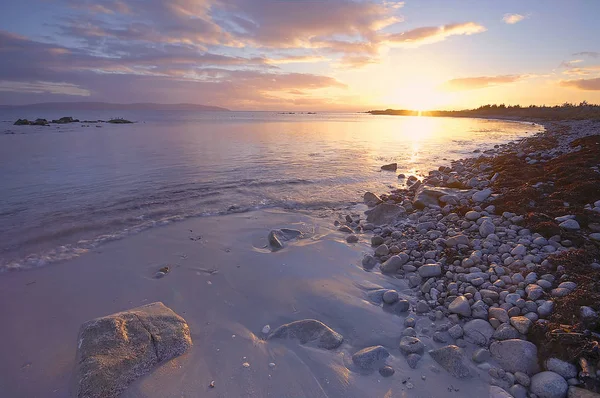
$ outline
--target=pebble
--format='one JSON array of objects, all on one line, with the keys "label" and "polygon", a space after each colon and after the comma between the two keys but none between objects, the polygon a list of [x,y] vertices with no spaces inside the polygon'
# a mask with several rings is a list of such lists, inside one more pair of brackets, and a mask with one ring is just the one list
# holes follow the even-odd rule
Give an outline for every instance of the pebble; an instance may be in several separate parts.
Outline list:
[{"label": "pebble", "polygon": [[395,372],[394,368],[390,367],[392,366],[384,366],[379,369],[379,371],[380,375],[384,377],[389,377],[393,376]]},{"label": "pebble", "polygon": [[393,290],[387,290],[383,295],[382,299],[384,303],[388,304],[392,304],[396,303],[399,299],[399,295],[397,291]]}]

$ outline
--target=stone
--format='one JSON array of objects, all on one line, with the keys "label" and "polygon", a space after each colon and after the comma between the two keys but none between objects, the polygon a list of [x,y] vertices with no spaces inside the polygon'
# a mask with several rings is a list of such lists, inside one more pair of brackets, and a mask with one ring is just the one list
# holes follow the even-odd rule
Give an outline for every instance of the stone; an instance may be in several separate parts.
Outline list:
[{"label": "stone", "polygon": [[380,256],[385,256],[389,254],[389,249],[387,245],[383,244],[380,244],[375,250],[375,255]]},{"label": "stone", "polygon": [[473,352],[472,359],[475,363],[481,363],[485,362],[489,360],[491,356],[490,351],[484,348],[479,348]]},{"label": "stone", "polygon": [[443,368],[454,377],[459,378],[466,378],[471,376],[471,371],[462,351],[457,345],[449,345],[435,350],[429,350],[429,355]]},{"label": "stone", "polygon": [[404,336],[401,340],[399,345],[399,349],[406,355],[411,354],[417,354],[422,355],[424,351],[425,346],[418,338],[409,336]]},{"label": "stone", "polygon": [[554,297],[563,297],[567,295],[571,292],[569,289],[561,288],[554,288],[556,289],[552,289],[551,294]]},{"label": "stone", "polygon": [[390,163],[392,164],[388,164],[381,166],[381,170],[390,171],[396,171],[398,167],[397,163]]},{"label": "stone", "polygon": [[460,234],[459,234],[446,239],[445,243],[447,247],[451,247],[459,245],[469,245],[470,242],[468,237],[464,235]]},{"label": "stone", "polygon": [[383,377],[389,377],[393,376],[395,372],[394,368],[390,367],[392,366],[384,366],[379,369],[379,371],[380,375]]},{"label": "stone", "polygon": [[580,229],[580,225],[579,224],[576,220],[570,219],[560,223],[559,226],[560,227],[567,230],[578,230]]},{"label": "stone", "polygon": [[379,345],[365,348],[359,351],[352,355],[352,359],[355,365],[363,369],[369,369],[373,367],[376,363],[380,362],[385,359],[390,355],[388,351],[383,346]]},{"label": "stone", "polygon": [[295,339],[299,340],[301,344],[314,343],[317,347],[329,350],[337,348],[342,344],[344,337],[318,320],[306,319],[285,324],[276,329],[269,335],[268,339]]},{"label": "stone", "polygon": [[510,322],[513,327],[520,333],[526,335],[532,325],[532,321],[526,317],[522,316],[516,316],[511,318],[510,317]]},{"label": "stone", "polygon": [[430,310],[429,305],[423,300],[419,300],[421,301],[418,301],[415,309],[417,313],[425,313],[429,311]]},{"label": "stone", "polygon": [[558,285],[558,288],[562,288],[573,291],[577,286],[575,282],[569,281],[565,281],[567,282],[563,282]]},{"label": "stone", "polygon": [[376,235],[371,238],[371,242],[372,246],[376,246],[376,247],[381,245],[385,242],[384,241],[383,237]]},{"label": "stone", "polygon": [[489,398],[514,398],[513,396],[500,387],[492,385],[489,390],[490,394],[489,393]]},{"label": "stone", "polygon": [[375,194],[371,192],[366,192],[363,197],[364,201],[365,204],[370,207],[373,207],[377,205],[382,202],[381,198]]},{"label": "stone", "polygon": [[480,218],[481,214],[479,212],[475,211],[468,211],[465,215],[465,219],[466,219],[470,221],[474,221]]},{"label": "stone", "polygon": [[411,369],[414,369],[418,366],[417,365],[421,358],[421,355],[417,354],[409,354],[406,359],[408,364]]},{"label": "stone", "polygon": [[511,339],[507,340],[493,342],[490,346],[490,351],[493,357],[500,365],[505,370],[511,372],[521,372],[530,375],[536,373],[538,369],[537,347],[532,343],[528,341],[519,339]]},{"label": "stone", "polygon": [[400,216],[406,214],[406,211],[404,207],[398,205],[386,203],[380,203],[374,207],[369,210],[365,211],[367,221],[376,225],[381,225],[390,223]]},{"label": "stone", "polygon": [[409,301],[405,300],[399,300],[394,306],[394,312],[398,314],[400,314],[404,313],[408,311],[410,307],[410,305]]},{"label": "stone", "polygon": [[529,376],[524,373],[520,372],[515,372],[515,374],[514,375],[517,382],[525,387],[529,387],[530,383],[530,379]]},{"label": "stone", "polygon": [[471,308],[469,302],[467,298],[463,296],[459,296],[450,303],[449,308],[450,312],[461,315],[465,317],[471,316]]},{"label": "stone", "polygon": [[434,189],[420,187],[415,194],[413,202],[413,206],[417,209],[423,209],[428,206],[440,206],[439,198],[445,195],[445,192]]},{"label": "stone", "polygon": [[577,368],[574,364],[563,361],[557,358],[550,358],[546,360],[545,365],[546,370],[554,372],[566,379],[577,377],[577,372],[578,374]]},{"label": "stone", "polygon": [[502,323],[506,323],[509,322],[509,318],[508,314],[506,310],[498,307],[499,308],[490,308],[488,312],[488,314],[490,318],[494,318],[498,320]]},{"label": "stone", "polygon": [[384,303],[388,304],[392,304],[396,303],[399,299],[399,295],[397,291],[393,290],[387,290],[383,295],[382,299]]},{"label": "stone", "polygon": [[384,273],[395,273],[409,260],[409,256],[404,253],[400,253],[399,255],[395,255],[391,257],[380,266],[381,272]]},{"label": "stone", "polygon": [[517,384],[515,384],[509,388],[509,392],[512,397],[517,398],[526,398],[528,397],[527,390],[524,386]]},{"label": "stone", "polygon": [[349,243],[355,243],[359,241],[359,237],[357,235],[351,234],[346,237],[346,241]]},{"label": "stone", "polygon": [[518,244],[516,247],[511,250],[511,255],[516,256],[523,256],[526,254],[527,250],[525,246],[521,244]]},{"label": "stone", "polygon": [[420,276],[424,278],[428,278],[438,276],[440,276],[442,273],[441,265],[437,264],[425,264],[418,268],[417,272],[418,272]]},{"label": "stone", "polygon": [[466,323],[463,328],[464,335],[466,340],[470,342],[481,346],[485,346],[489,345],[489,341],[494,333],[494,328],[486,320],[480,319],[475,319]]},{"label": "stone", "polygon": [[507,323],[503,323],[496,329],[492,337],[497,340],[502,340],[517,339],[521,337],[519,332],[513,327]]},{"label": "stone", "polygon": [[463,336],[463,330],[461,326],[457,324],[448,329],[448,332],[453,339],[457,339]]},{"label": "stone", "polygon": [[154,366],[161,362],[167,361],[182,354],[192,346],[189,327],[184,319],[160,302],[153,303],[89,321],[83,324],[79,332],[77,355],[77,398],[101,397],[106,398],[117,397],[134,380],[151,371]]},{"label": "stone", "polygon": [[362,261],[363,268],[367,269],[368,270],[373,269],[377,263],[377,261],[372,255],[366,254],[368,255],[365,255]]},{"label": "stone", "polygon": [[486,220],[484,221],[483,221],[479,228],[479,233],[481,237],[485,238],[494,233],[495,233],[495,226],[491,221],[487,220]]},{"label": "stone", "polygon": [[278,237],[275,230],[273,230],[269,232],[268,236],[268,240],[270,247],[271,245],[272,250],[276,251],[281,249],[284,247],[283,244]]},{"label": "stone", "polygon": [[471,198],[474,202],[479,203],[485,201],[492,193],[493,192],[489,189],[485,189],[474,193]]},{"label": "stone", "polygon": [[531,284],[527,286],[525,290],[527,294],[527,298],[530,300],[534,301],[539,299],[544,294],[543,289],[542,287],[536,284]]},{"label": "stone", "polygon": [[534,375],[531,379],[530,390],[540,398],[562,398],[566,397],[569,386],[564,378],[558,374],[550,371],[545,371]]}]

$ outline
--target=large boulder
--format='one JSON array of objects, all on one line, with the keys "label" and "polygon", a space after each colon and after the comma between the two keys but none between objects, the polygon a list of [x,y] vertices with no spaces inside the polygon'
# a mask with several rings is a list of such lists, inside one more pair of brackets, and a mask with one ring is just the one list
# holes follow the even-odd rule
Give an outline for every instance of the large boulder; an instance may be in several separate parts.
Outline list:
[{"label": "large boulder", "polygon": [[490,349],[492,356],[500,365],[505,370],[511,372],[521,372],[530,375],[536,373],[539,369],[538,365],[537,348],[534,344],[528,341],[519,339],[508,339],[510,340],[498,341],[491,344]]},{"label": "large boulder", "polygon": [[462,351],[457,345],[449,345],[441,348],[429,351],[429,355],[441,366],[453,376],[457,378],[465,378],[471,376],[471,371]]},{"label": "large boulder", "polygon": [[400,216],[406,214],[406,211],[404,207],[398,205],[386,203],[380,203],[371,209],[364,212],[367,216],[367,221],[376,225],[381,225],[390,223]]},{"label": "large boulder", "polygon": [[569,386],[564,378],[555,372],[545,371],[534,375],[531,379],[530,390],[540,398],[562,398],[566,397]]},{"label": "large boulder", "polygon": [[301,344],[314,343],[320,348],[331,350],[340,346],[343,341],[343,336],[333,330],[326,325],[319,321],[311,319],[305,319],[285,324],[274,330],[268,337],[268,339],[286,338],[299,340]]},{"label": "large boulder", "polygon": [[169,360],[182,354],[192,346],[189,327],[184,319],[160,302],[156,302],[141,307],[88,321],[82,325],[79,333],[77,355],[77,398],[94,398],[98,397],[109,398],[116,397],[134,380],[147,373],[160,362]]}]

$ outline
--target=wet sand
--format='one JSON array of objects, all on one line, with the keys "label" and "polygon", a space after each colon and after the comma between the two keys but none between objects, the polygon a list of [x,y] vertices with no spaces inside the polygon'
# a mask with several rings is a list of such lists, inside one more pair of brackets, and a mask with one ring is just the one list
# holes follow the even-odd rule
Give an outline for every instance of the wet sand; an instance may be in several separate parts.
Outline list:
[{"label": "wet sand", "polygon": [[[126,239],[109,243],[79,258],[33,270],[10,273],[0,276],[0,353],[0,389],[2,397],[71,397],[77,335],[80,325],[87,320],[159,300],[185,318],[190,327],[194,346],[184,355],[161,365],[151,373],[133,383],[121,396],[128,397],[436,397],[489,396],[488,372],[472,367],[479,376],[464,380],[455,379],[434,363],[426,352],[416,369],[411,369],[398,348],[405,317],[390,313],[368,300],[367,291],[380,287],[396,289],[414,305],[416,301],[405,281],[381,275],[379,271],[367,272],[361,266],[362,254],[372,251],[367,244],[370,234],[360,235],[360,243],[346,244],[344,234],[333,229],[333,217],[319,218],[304,214],[271,210],[215,217],[198,218],[150,230]],[[320,320],[344,336],[344,344],[333,352],[304,346],[295,341],[263,341],[261,331],[266,323],[274,328],[284,323],[307,318]],[[387,348],[391,355],[386,362],[397,370],[392,377],[384,378],[375,370],[369,373],[358,371],[352,363],[351,354],[363,348],[380,344]],[[299,229],[306,235],[276,253],[266,249],[268,231],[283,227]],[[435,327],[427,317],[417,317],[419,337],[429,349],[445,346],[430,339]],[[165,264],[173,269],[162,280],[152,277]],[[215,389],[208,387],[214,379]]]}]

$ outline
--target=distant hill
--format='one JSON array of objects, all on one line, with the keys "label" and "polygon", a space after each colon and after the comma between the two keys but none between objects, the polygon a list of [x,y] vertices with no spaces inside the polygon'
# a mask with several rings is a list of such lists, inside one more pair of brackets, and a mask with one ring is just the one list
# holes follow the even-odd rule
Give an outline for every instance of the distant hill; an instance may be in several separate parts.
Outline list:
[{"label": "distant hill", "polygon": [[23,105],[0,105],[0,109],[24,109],[47,110],[67,110],[71,111],[86,110],[173,110],[200,111],[231,111],[225,108],[214,106],[191,104],[168,104],[146,103],[138,103],[124,104],[100,102],[46,102],[44,103],[38,103]]}]

